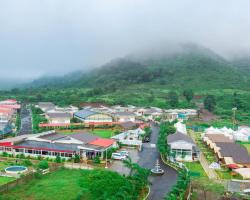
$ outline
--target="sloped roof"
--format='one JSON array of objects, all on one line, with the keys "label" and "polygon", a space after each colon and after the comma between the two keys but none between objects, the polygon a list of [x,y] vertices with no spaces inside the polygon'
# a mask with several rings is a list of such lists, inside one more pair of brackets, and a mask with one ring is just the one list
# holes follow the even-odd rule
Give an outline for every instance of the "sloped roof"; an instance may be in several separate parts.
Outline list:
[{"label": "sloped roof", "polygon": [[98,146],[104,147],[108,147],[112,145],[114,142],[115,141],[111,139],[97,138],[97,139],[88,143],[88,144]]},{"label": "sloped roof", "polygon": [[55,112],[51,113],[47,113],[48,117],[51,118],[71,118],[71,117],[70,113],[60,112]]},{"label": "sloped roof", "polygon": [[188,136],[183,134],[179,132],[176,132],[176,133],[168,135],[167,138],[168,143],[170,143],[182,140],[183,141],[185,141],[189,143],[194,144],[193,140]]},{"label": "sloped roof", "polygon": [[227,143],[221,142],[223,143],[219,143],[215,144],[221,149],[219,151],[222,157],[232,157],[235,163],[242,164],[250,164],[250,156],[246,148],[240,145],[240,144],[231,143]]},{"label": "sloped roof", "polygon": [[69,136],[77,140],[81,141],[85,143],[88,143],[95,140],[99,138],[98,136],[85,132],[79,132],[81,133],[76,133],[68,135]]},{"label": "sloped roof", "polygon": [[136,115],[132,112],[117,112],[113,114],[116,116],[134,116]]},{"label": "sloped roof", "polygon": [[133,122],[129,121],[128,122],[124,122],[119,124],[122,128],[129,129],[131,129],[137,126],[137,124]]},{"label": "sloped roof", "polygon": [[79,111],[75,113],[74,112],[74,116],[75,116],[82,119],[88,118],[87,117],[98,113],[87,109],[84,109]]},{"label": "sloped roof", "polygon": [[228,137],[224,136],[226,135],[220,134],[205,134],[204,136],[208,138],[214,143],[222,142],[229,143],[233,143],[234,141]]}]

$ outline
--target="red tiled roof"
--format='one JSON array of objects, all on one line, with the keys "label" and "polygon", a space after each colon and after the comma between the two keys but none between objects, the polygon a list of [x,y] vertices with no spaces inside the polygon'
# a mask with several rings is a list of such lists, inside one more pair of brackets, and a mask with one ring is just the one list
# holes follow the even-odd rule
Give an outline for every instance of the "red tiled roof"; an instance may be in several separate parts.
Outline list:
[{"label": "red tiled roof", "polygon": [[108,147],[112,145],[115,141],[111,139],[107,139],[99,138],[87,144],[96,145],[94,146]]},{"label": "red tiled roof", "polygon": [[11,146],[13,144],[10,142],[0,142],[0,146]]},{"label": "red tiled roof", "polygon": [[0,108],[7,108],[16,109],[20,109],[21,107],[21,106],[17,104],[13,105],[9,105],[3,104],[4,105],[0,105]]}]

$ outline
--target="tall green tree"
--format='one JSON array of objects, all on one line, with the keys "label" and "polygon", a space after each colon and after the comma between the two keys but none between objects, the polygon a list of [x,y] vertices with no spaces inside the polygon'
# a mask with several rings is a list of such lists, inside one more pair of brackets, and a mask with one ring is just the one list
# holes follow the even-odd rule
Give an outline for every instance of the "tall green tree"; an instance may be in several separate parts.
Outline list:
[{"label": "tall green tree", "polygon": [[193,99],[194,95],[194,92],[191,90],[184,90],[183,93],[184,98],[185,97],[188,102],[189,102]]},{"label": "tall green tree", "polygon": [[215,110],[216,103],[216,99],[215,99],[214,95],[207,95],[204,100],[204,106],[207,110],[211,111],[211,112]]},{"label": "tall green tree", "polygon": [[178,94],[174,91],[170,91],[168,94],[167,99],[168,99],[168,103],[169,103],[171,107],[177,107],[179,102]]}]

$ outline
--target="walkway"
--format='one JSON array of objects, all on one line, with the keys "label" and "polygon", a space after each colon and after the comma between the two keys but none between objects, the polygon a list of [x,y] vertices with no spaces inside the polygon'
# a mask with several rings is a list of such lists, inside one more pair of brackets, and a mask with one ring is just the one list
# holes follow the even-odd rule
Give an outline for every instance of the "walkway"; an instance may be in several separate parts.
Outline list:
[{"label": "walkway", "polygon": [[[200,160],[199,158],[200,163],[202,166],[204,170],[209,178],[210,179],[219,179],[219,178],[215,170],[210,168],[209,167],[209,163],[202,152],[200,154]],[[191,137],[196,144],[197,144],[195,138],[195,133],[193,131],[189,131]]]}]

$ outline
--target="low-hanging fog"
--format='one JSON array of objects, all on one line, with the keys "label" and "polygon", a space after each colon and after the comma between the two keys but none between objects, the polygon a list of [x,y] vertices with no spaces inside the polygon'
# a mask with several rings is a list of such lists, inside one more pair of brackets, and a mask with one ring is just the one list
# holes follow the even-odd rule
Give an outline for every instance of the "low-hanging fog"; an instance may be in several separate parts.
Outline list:
[{"label": "low-hanging fog", "polygon": [[147,49],[168,49],[168,44],[192,42],[209,48],[227,58],[231,58],[235,56],[247,55],[250,51],[250,15],[249,10],[250,0],[211,0],[207,1],[195,0],[78,0],[71,1],[65,0],[0,0],[0,80],[28,80],[47,75],[58,75],[79,69],[84,70],[103,64],[111,59]]}]

